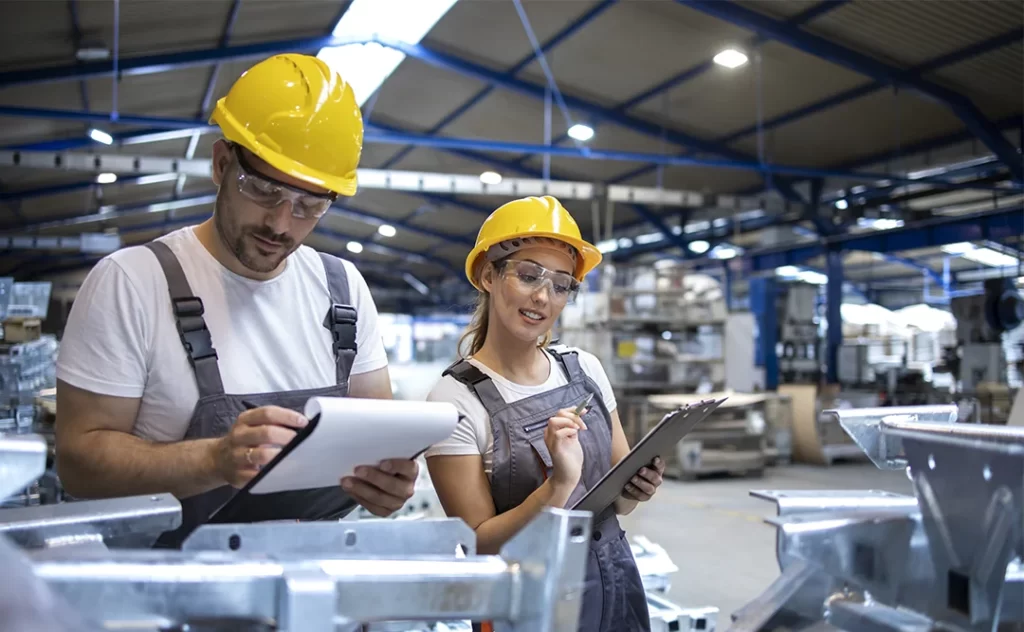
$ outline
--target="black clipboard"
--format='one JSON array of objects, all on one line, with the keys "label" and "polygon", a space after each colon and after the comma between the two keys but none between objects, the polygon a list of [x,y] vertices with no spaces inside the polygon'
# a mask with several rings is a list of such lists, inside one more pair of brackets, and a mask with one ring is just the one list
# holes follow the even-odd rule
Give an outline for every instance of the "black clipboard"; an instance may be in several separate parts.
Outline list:
[{"label": "black clipboard", "polygon": [[641,467],[650,465],[654,458],[674,450],[676,444],[698,424],[706,418],[728,398],[703,400],[683,406],[665,415],[659,423],[641,439],[625,457],[603,476],[601,480],[573,505],[571,509],[591,512],[596,516],[612,505],[621,494],[625,486]]},{"label": "black clipboard", "polygon": [[321,415],[316,415],[308,420],[307,426],[298,430],[295,437],[243,487],[234,494],[205,521],[210,524],[249,523],[276,520],[309,520],[342,519],[359,505],[341,488],[340,483],[329,487],[260,494],[254,494],[250,491],[304,441],[313,434]]}]

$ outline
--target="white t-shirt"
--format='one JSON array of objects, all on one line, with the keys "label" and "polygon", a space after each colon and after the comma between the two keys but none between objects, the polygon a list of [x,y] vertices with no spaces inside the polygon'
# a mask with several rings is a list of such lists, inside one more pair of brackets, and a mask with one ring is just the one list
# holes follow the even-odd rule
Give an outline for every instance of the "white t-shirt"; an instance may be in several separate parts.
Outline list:
[{"label": "white t-shirt", "polygon": [[[446,440],[434,445],[425,452],[426,457],[446,455],[482,455],[485,473],[490,477],[493,461],[493,436],[489,416],[484,406],[470,388],[458,381],[452,375],[445,375],[427,396],[428,401],[451,402],[465,418],[458,423],[453,433]],[[513,383],[474,359],[469,357],[469,362],[493,380],[497,390],[506,403],[510,403],[546,392],[568,384],[568,379],[557,360],[546,354],[549,359],[550,369],[548,378],[544,383],[535,386]],[[599,386],[605,405],[611,413],[617,405],[609,380],[599,360],[593,355],[574,347],[563,347],[558,350],[577,351],[582,370]]]},{"label": "white t-shirt", "polygon": [[[102,259],[89,273],[76,296],[60,346],[56,377],[74,386],[104,395],[142,399],[133,434],[153,442],[182,440],[198,397],[197,386],[173,318],[166,279],[154,254],[142,245],[119,250]],[[324,265],[317,251],[303,245],[288,257],[283,273],[263,282],[242,277],[226,269],[203,246],[189,226],[160,238],[175,254],[195,295],[203,299],[205,320],[216,352],[225,393],[240,394],[297,390],[324,387],[336,384],[336,372],[330,332],[322,325],[331,301]],[[357,352],[351,374],[370,372],[388,365],[378,322],[377,311],[364,279],[350,262],[344,260],[353,306],[357,311]]]}]

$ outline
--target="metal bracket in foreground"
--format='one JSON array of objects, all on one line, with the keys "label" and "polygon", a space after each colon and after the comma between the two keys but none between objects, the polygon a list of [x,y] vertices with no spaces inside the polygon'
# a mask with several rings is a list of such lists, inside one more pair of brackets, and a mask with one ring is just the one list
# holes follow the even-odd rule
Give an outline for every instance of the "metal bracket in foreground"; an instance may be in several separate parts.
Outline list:
[{"label": "metal bracket in foreground", "polygon": [[381,520],[297,523],[293,522],[273,522],[249,524],[205,524],[193,531],[181,546],[182,551],[235,551],[248,554],[260,553],[269,554],[279,558],[283,555],[316,556],[328,558],[337,555],[368,555],[377,554],[400,555],[455,555],[458,548],[468,555],[476,554],[476,536],[474,531],[461,519],[424,519],[420,520]]},{"label": "metal bracket in foreground", "polygon": [[840,424],[844,430],[879,469],[902,469],[906,467],[906,460],[899,438],[890,436],[885,430],[889,424],[902,422],[922,422],[933,426],[941,424],[952,424],[956,422],[958,410],[955,405],[935,405],[929,406],[863,408],[855,409],[829,409],[821,412],[821,416]]},{"label": "metal bracket in foreground", "polygon": [[90,542],[113,548],[149,548],[162,533],[177,528],[181,523],[181,504],[171,493],[99,500],[70,502],[22,508],[13,508],[0,511],[0,532],[22,548],[46,548]]}]

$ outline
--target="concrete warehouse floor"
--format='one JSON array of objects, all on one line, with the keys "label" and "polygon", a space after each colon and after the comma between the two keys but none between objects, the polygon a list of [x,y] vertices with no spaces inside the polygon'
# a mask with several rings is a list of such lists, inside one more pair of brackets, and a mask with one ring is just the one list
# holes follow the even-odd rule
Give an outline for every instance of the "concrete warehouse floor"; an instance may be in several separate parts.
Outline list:
[{"label": "concrete warehouse floor", "polygon": [[725,629],[731,614],[761,593],[778,575],[775,529],[762,521],[764,517],[776,515],[773,503],[748,496],[751,489],[879,489],[912,495],[912,487],[904,472],[880,471],[870,463],[837,463],[831,467],[792,465],[768,468],[763,478],[718,478],[686,483],[667,479],[653,501],[622,520],[628,536],[642,535],[664,548],[680,570],[671,577],[670,600],[681,606],[715,606],[719,608],[719,629]]}]

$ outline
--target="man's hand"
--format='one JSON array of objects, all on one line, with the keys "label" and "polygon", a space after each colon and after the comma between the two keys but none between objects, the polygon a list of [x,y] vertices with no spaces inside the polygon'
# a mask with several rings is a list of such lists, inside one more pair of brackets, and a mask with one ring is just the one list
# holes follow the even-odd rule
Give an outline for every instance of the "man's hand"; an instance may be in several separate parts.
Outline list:
[{"label": "man's hand", "polygon": [[643,502],[650,500],[656,492],[663,480],[662,475],[665,468],[665,463],[660,457],[656,457],[652,462],[651,466],[642,467],[624,488],[622,495],[626,499]]},{"label": "man's hand", "polygon": [[355,469],[354,476],[341,479],[341,486],[350,496],[375,516],[385,517],[400,509],[413,494],[419,470],[418,464],[415,460],[397,459],[384,460],[377,466],[360,466]]},{"label": "man's hand", "polygon": [[241,413],[227,435],[213,443],[213,455],[216,471],[229,484],[240,489],[257,474],[260,468],[270,462],[296,435],[295,429],[303,428],[308,422],[304,416],[292,410],[276,406],[264,406]]}]

